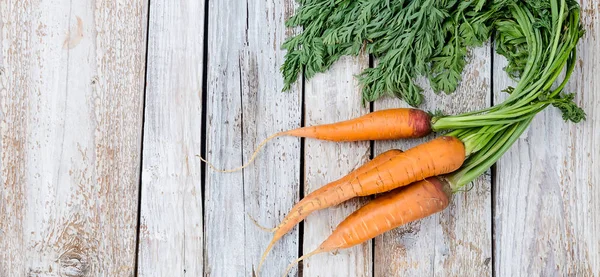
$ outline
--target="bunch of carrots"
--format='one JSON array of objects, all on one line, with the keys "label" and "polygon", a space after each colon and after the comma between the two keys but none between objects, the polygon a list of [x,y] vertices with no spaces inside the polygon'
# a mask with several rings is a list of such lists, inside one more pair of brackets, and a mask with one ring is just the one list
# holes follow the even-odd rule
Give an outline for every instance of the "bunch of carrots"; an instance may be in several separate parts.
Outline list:
[{"label": "bunch of carrots", "polygon": [[575,95],[562,92],[573,71],[576,59],[576,44],[583,35],[579,7],[575,1],[553,0],[546,5],[539,5],[539,1],[524,2],[518,1],[499,1],[494,5],[502,5],[495,21],[495,40],[497,51],[508,59],[512,76],[519,78],[516,87],[505,89],[511,95],[503,102],[490,108],[458,115],[444,116],[434,116],[417,109],[391,109],[374,112],[355,119],[326,125],[305,127],[275,134],[260,144],[248,163],[232,171],[247,167],[267,141],[280,136],[292,136],[340,142],[368,140],[389,140],[419,138],[434,132],[443,135],[406,151],[393,149],[383,153],[342,178],[332,182],[309,194],[296,204],[278,226],[272,229],[273,236],[259,263],[258,272],[275,243],[312,212],[330,207],[356,197],[385,193],[348,216],[318,248],[291,263],[286,274],[298,262],[315,254],[347,248],[360,244],[390,230],[441,211],[449,205],[452,193],[459,191],[487,170],[503,155],[528,127],[535,115],[551,105],[561,109],[564,119],[577,123],[585,118],[585,114],[573,101]]}]

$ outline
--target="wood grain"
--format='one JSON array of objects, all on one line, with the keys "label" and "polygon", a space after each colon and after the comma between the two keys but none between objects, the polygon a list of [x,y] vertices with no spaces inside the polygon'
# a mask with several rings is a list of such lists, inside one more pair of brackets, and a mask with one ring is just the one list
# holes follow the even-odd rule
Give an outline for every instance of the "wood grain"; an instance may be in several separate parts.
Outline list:
[{"label": "wood grain", "polygon": [[[450,206],[443,212],[386,233],[375,239],[375,257],[374,266],[375,276],[491,276],[492,241],[491,218],[491,193],[490,176],[486,175],[479,178],[474,182],[472,190],[467,193],[458,193],[453,196]],[[491,62],[490,46],[485,46],[471,51],[470,62],[463,73],[464,79],[456,92],[451,95],[435,95],[429,88],[424,92],[425,102],[421,108],[430,111],[440,110],[446,114],[456,114],[486,107],[491,104]],[[375,142],[375,153],[378,154],[393,148],[405,150],[435,137],[431,135],[422,139],[382,142]],[[405,102],[392,98],[375,103],[375,110],[406,106]],[[427,83],[421,80],[421,84]]]},{"label": "wood grain", "polygon": [[204,44],[204,1],[188,0],[171,1],[153,0],[150,4],[147,80],[143,149],[140,233],[138,261],[138,276],[203,276],[203,230],[201,161],[195,156],[201,153],[203,52]]},{"label": "wood grain", "polygon": [[[581,1],[583,22],[587,33],[578,46],[579,60],[567,90],[576,93],[576,102],[587,112],[587,121],[577,124],[564,122],[558,110],[550,107],[536,117],[530,127],[497,164],[495,203],[495,265],[497,276],[600,276],[600,189],[597,185],[600,181],[599,165],[600,147],[597,136],[600,129],[600,80],[595,77],[600,68],[600,24],[599,20],[600,8],[596,1]],[[502,69],[506,63],[503,57],[496,55],[494,70],[494,90],[497,103],[505,97],[501,90],[512,84]]]},{"label": "wood grain", "polygon": [[[294,1],[211,1],[207,12],[203,0],[151,1],[142,180],[142,200],[138,199],[141,145],[148,1],[64,0],[0,0],[0,276],[134,276],[138,201],[142,201],[138,269],[140,276],[250,276],[271,235],[256,228],[247,215],[270,227],[276,225],[298,200],[301,181],[305,186],[305,194],[365,163],[371,150],[368,143],[332,143],[306,140],[305,153],[301,153],[299,138],[278,138],[267,145],[253,165],[238,173],[220,174],[207,169],[207,180],[201,180],[200,145],[206,139],[208,159],[223,168],[235,168],[250,157],[255,146],[269,134],[300,126],[302,104],[307,125],[337,121],[364,114],[355,78],[351,77],[368,65],[366,58],[343,58],[332,70],[307,82],[304,104],[299,83],[288,93],[280,93],[283,84],[278,70],[285,54],[279,48],[284,39],[295,31],[284,28],[284,21],[295,9]],[[456,194],[450,207],[442,213],[382,235],[375,240],[373,261],[370,242],[338,253],[314,256],[301,265],[303,276],[374,276],[491,276],[493,264],[495,276],[600,276],[600,176],[598,172],[600,116],[600,81],[594,77],[599,70],[600,9],[596,1],[582,0],[583,21],[588,33],[579,46],[579,62],[568,89],[577,93],[577,102],[587,111],[588,121],[576,125],[564,122],[553,107],[538,116],[526,133],[497,164],[494,196],[489,175],[479,178],[470,192]],[[424,109],[456,113],[489,106],[492,92],[496,103],[505,98],[500,91],[511,83],[502,70],[505,61],[495,54],[493,68],[489,48],[475,50],[458,93],[435,96],[427,89]],[[260,276],[279,276],[301,248],[305,254],[315,248],[343,218],[365,202],[362,198],[314,214],[305,221],[304,245],[300,245],[297,228],[276,245]],[[374,143],[376,154],[392,148],[406,149],[428,139]],[[202,59],[205,11],[209,15],[208,61]],[[375,109],[404,106],[403,101],[390,99],[375,103]],[[208,91],[201,91],[203,63],[208,63]],[[206,223],[203,227],[201,182],[205,182]],[[207,94],[207,123],[201,122],[203,92]],[[206,128],[207,137],[201,138],[201,128]],[[306,167],[299,168],[302,154]],[[492,254],[492,230],[495,246]],[[300,180],[301,169],[306,180]]]},{"label": "wood grain", "polygon": [[[305,96],[305,126],[331,123],[357,117],[369,112],[368,108],[363,108],[358,81],[353,77],[369,66],[368,55],[362,55],[357,58],[344,57],[339,61],[326,73],[317,75],[306,81]],[[343,143],[330,142],[307,139],[305,143],[305,178],[304,185],[305,195],[332,181],[339,179],[369,160],[371,150],[369,142]],[[367,242],[359,246],[333,253],[321,254],[308,259],[303,264],[303,270],[304,276],[372,276],[372,250],[371,243]],[[359,207],[365,203],[365,199],[353,199],[337,206],[313,213],[305,220],[303,253],[308,253],[313,251],[327,238],[340,222]]]},{"label": "wood grain", "polygon": [[[207,117],[207,157],[221,168],[235,168],[248,160],[259,142],[275,132],[299,127],[301,118],[301,94],[300,85],[296,85],[290,92],[282,93],[283,81],[278,69],[283,62],[284,53],[280,48],[281,43],[292,31],[284,28],[284,20],[294,12],[294,0],[276,1],[253,1],[227,0],[209,2]],[[206,183],[205,238],[206,242],[205,263],[205,274],[211,276],[251,276],[272,234],[264,232],[253,224],[250,215],[266,226],[276,226],[299,197],[300,141],[296,138],[279,138],[269,143],[251,166],[240,172],[223,174],[208,169]],[[261,272],[261,276],[279,276],[298,251],[298,231],[293,231],[275,246]]]},{"label": "wood grain", "polygon": [[21,1],[2,0],[0,4],[1,33],[0,78],[0,143],[1,147],[0,216],[0,276],[130,276],[134,273],[140,157],[142,109],[145,67],[146,25],[147,8],[145,2],[128,0],[120,1]]}]

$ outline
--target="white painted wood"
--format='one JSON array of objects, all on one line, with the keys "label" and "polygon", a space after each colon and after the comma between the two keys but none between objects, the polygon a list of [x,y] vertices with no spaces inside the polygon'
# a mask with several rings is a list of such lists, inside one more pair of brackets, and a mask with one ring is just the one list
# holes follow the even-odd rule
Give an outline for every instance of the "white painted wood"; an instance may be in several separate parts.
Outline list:
[{"label": "white painted wood", "polygon": [[195,156],[201,153],[202,103],[202,81],[204,30],[204,1],[190,0],[167,1],[163,0],[152,0],[150,4],[147,81],[144,132],[140,230],[139,241],[138,270],[139,276],[203,276],[203,234],[201,161]]},{"label": "white painted wood", "polygon": [[[368,55],[363,55],[356,58],[344,57],[339,61],[326,73],[317,75],[306,81],[305,96],[305,126],[331,123],[357,117],[369,112],[368,108],[363,108],[360,89],[358,82],[354,76],[368,67]],[[369,142],[341,143],[330,142],[307,139],[305,143],[305,181],[304,185],[305,195],[321,187],[346,175],[369,160],[371,150]],[[303,276],[372,276],[372,247],[370,241],[361,245],[334,253],[319,254],[303,262]],[[352,199],[340,205],[320,211],[315,212],[306,219],[304,225],[304,238],[303,253],[309,253],[316,249],[347,216],[366,203],[365,199]]]},{"label": "white painted wood", "polygon": [[[147,1],[0,0],[0,250],[0,276],[130,276],[134,274],[145,48]],[[152,0],[149,67],[145,137],[139,267],[139,275],[249,276],[270,237],[250,223],[247,212],[266,225],[275,226],[298,199],[300,170],[305,170],[307,193],[363,164],[369,156],[368,143],[338,144],[306,140],[306,168],[299,168],[299,139],[282,137],[270,143],[252,166],[240,173],[220,174],[208,170],[206,193],[206,233],[202,233],[200,162],[192,156],[200,153],[202,51],[204,6],[201,1],[181,0],[174,2]],[[579,48],[580,61],[569,87],[588,114],[588,121],[577,125],[563,122],[558,112],[551,108],[542,115],[497,165],[494,224],[496,276],[600,276],[600,193],[597,161],[600,157],[598,96],[599,82],[594,76],[599,69],[599,9],[595,1],[581,0],[587,33]],[[208,158],[222,168],[233,168],[247,160],[260,140],[274,132],[299,126],[301,101],[300,84],[289,93],[279,93],[282,83],[278,69],[285,54],[278,49],[287,32],[282,21],[294,11],[292,0],[280,2],[228,0],[210,2],[207,142]],[[490,178],[481,177],[470,192],[456,195],[448,211],[376,238],[374,265],[369,243],[334,254],[321,254],[305,261],[303,276],[370,276],[373,265],[376,276],[489,276],[492,270]],[[308,82],[306,90],[306,124],[331,122],[363,114],[355,81],[350,76],[366,66],[366,59],[344,59],[335,69]],[[476,49],[462,88],[453,96],[428,96],[425,108],[454,113],[490,105],[490,52]],[[359,202],[353,201],[312,215],[306,220],[303,251],[312,251]],[[261,276],[278,276],[299,251],[297,229],[277,244],[268,259]],[[502,59],[495,56],[493,87],[497,103],[502,99],[501,90],[510,83],[502,71]],[[377,154],[393,147],[405,149],[424,140],[375,143]],[[405,105],[399,99],[376,102],[376,109]]]},{"label": "white painted wood", "polygon": [[0,146],[0,250],[0,276],[130,276],[134,274],[142,114],[145,65],[147,1],[70,1],[66,0],[26,1],[1,0],[0,5]]},{"label": "white painted wood", "polygon": [[[377,276],[491,276],[492,259],[491,201],[491,188],[489,175],[481,177],[474,182],[473,189],[467,193],[458,193],[453,196],[450,206],[443,212],[396,229],[380,236],[375,239],[375,252],[374,271]],[[429,89],[424,90],[425,102],[420,108],[432,112],[439,109],[446,114],[456,114],[487,107],[491,104],[491,71],[490,46],[471,50],[470,62],[463,73],[463,80],[457,91],[451,95],[436,95]],[[434,134],[421,139],[381,142],[375,142],[375,150],[376,154],[395,148],[404,150],[432,139]],[[404,101],[390,98],[375,103],[375,110],[407,106]]]},{"label": "white painted wood", "polygon": [[[276,1],[252,1],[228,0],[209,2],[207,117],[207,158],[221,168],[235,168],[248,160],[259,142],[275,132],[299,127],[301,118],[301,91],[299,83],[290,92],[282,93],[283,83],[279,70],[284,58],[284,51],[280,50],[280,45],[291,31],[284,28],[284,20],[294,12],[294,0]],[[218,173],[207,168],[205,226],[206,253],[205,260],[205,274],[212,276],[251,276],[272,235],[261,230],[254,225],[248,216],[252,216],[264,225],[275,226],[298,199],[299,190],[300,140],[296,138],[279,138],[269,143],[251,166],[241,172],[231,173]],[[263,268],[260,276],[280,276],[298,251],[298,231],[293,231],[275,246]]]},{"label": "white painted wood", "polygon": [[[597,137],[600,126],[600,80],[596,77],[600,67],[600,24],[599,20],[600,10],[596,1],[582,1],[582,19],[587,32],[578,47],[579,60],[567,90],[577,93],[576,101],[588,113],[587,121],[577,124],[563,122],[559,111],[551,107],[537,116],[530,127],[497,164],[495,203],[495,260],[496,276],[600,276],[600,187],[600,174],[599,170],[600,144]],[[502,70],[506,63],[503,57],[496,55],[494,70],[494,89],[497,102],[505,97],[500,91],[512,83]]]}]

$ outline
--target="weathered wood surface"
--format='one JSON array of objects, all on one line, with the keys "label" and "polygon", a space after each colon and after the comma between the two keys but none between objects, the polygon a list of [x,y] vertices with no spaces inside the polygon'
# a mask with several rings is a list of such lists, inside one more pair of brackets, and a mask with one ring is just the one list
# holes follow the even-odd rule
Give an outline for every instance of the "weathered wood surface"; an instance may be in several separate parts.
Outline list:
[{"label": "weathered wood surface", "polygon": [[[285,28],[283,22],[294,11],[294,0],[273,1],[210,0],[207,11],[202,1],[0,0],[0,259],[0,276],[135,276],[202,276],[251,276],[271,235],[255,227],[248,214],[267,226],[275,226],[298,200],[304,184],[303,195],[351,171],[369,158],[372,149],[376,154],[392,148],[406,149],[428,139],[394,142],[358,143],[332,143],[306,140],[303,154],[299,138],[279,138],[269,143],[254,164],[240,172],[223,174],[206,169],[206,180],[202,180],[202,165],[196,157],[205,141],[207,158],[221,168],[233,168],[248,160],[257,144],[271,133],[300,126],[303,115],[307,125],[337,121],[365,113],[354,75],[369,64],[366,58],[344,58],[330,71],[306,82],[303,98],[301,81],[288,93],[281,93],[282,83],[279,70],[284,54],[279,45],[294,31]],[[563,122],[558,112],[551,108],[536,118],[531,127],[498,164],[494,174],[477,179],[471,192],[455,194],[452,205],[444,212],[381,236],[369,243],[333,254],[321,254],[307,260],[291,275],[318,276],[478,276],[506,276],[600,276],[600,175],[598,171],[600,122],[597,72],[599,68],[600,7],[594,0],[581,1],[587,34],[579,46],[580,61],[569,86],[588,115],[588,120],[577,125]],[[487,48],[475,50],[458,93],[435,96],[427,90],[425,109],[455,113],[485,107],[504,98],[500,91],[511,83],[502,70],[505,62]],[[297,228],[275,245],[260,276],[278,276],[299,253],[312,251],[343,218],[367,200],[362,198],[314,214],[305,221],[302,246]],[[375,109],[406,106],[401,100],[377,101]],[[144,81],[146,62],[149,75],[144,108]],[[149,27],[146,31],[150,3]]]},{"label": "weathered wood surface", "polygon": [[141,276],[203,276],[203,230],[201,161],[195,156],[201,153],[202,134],[202,89],[204,34],[204,1],[190,0],[167,1],[163,0],[152,0],[150,6],[148,45],[147,87],[146,91],[141,193],[141,209],[138,263],[138,272]]},{"label": "weathered wood surface", "polygon": [[[497,164],[494,217],[496,243],[494,256],[497,276],[600,276],[600,186],[600,163],[600,142],[598,137],[600,128],[600,80],[596,76],[600,69],[600,20],[600,7],[596,1],[581,1],[582,11],[582,20],[587,32],[578,47],[579,60],[567,90],[577,93],[576,102],[587,112],[588,120],[578,124],[563,122],[559,111],[552,107],[537,116],[530,127]],[[501,90],[512,84],[502,70],[506,60],[496,55],[494,62],[494,90],[497,102],[505,97]]]},{"label": "weathered wood surface", "polygon": [[[356,58],[344,57],[331,68],[327,73],[318,75],[306,82],[305,93],[305,126],[331,123],[357,117],[369,112],[369,108],[363,108],[359,84],[354,76],[369,66],[368,55],[363,55]],[[337,143],[306,139],[305,144],[305,174],[304,191],[305,195],[332,181],[339,179],[369,160],[371,150],[369,142]],[[367,242],[359,246],[333,253],[321,254],[308,259],[303,264],[303,270],[304,276],[372,276],[372,248],[371,243]],[[313,213],[305,220],[303,253],[309,253],[314,250],[327,238],[340,222],[359,207],[365,203],[364,199],[354,199],[337,206]]]},{"label": "weathered wood surface", "polygon": [[[375,250],[374,271],[376,276],[489,276],[492,269],[491,184],[489,176],[482,176],[474,182],[473,189],[467,193],[458,193],[453,196],[450,206],[443,212],[384,234],[375,239]],[[440,110],[446,114],[454,114],[484,108],[491,104],[491,53],[489,46],[471,51],[470,63],[466,67],[463,80],[457,91],[451,95],[435,95],[429,88],[425,92],[425,102],[421,108],[431,111]],[[421,139],[386,142],[375,142],[375,155],[393,148],[405,150],[435,137],[431,135]],[[375,103],[375,110],[407,106],[403,101],[396,99],[387,99]]]},{"label": "weathered wood surface", "polygon": [[0,210],[0,276],[133,276],[135,269],[137,214],[145,64],[147,1],[70,1],[66,0],[40,1],[1,0],[0,5],[0,143],[1,147]]},{"label": "weathered wood surface", "polygon": [[[278,131],[299,127],[301,119],[301,88],[298,83],[289,93],[282,93],[283,81],[279,72],[284,56],[280,46],[290,31],[285,28],[283,21],[293,13],[295,3],[291,0],[270,2],[256,1],[226,0],[228,1],[209,1],[207,96],[207,158],[221,168],[234,168],[247,161],[261,140]],[[253,164],[242,171],[234,173],[220,173],[207,169],[205,210],[205,274],[212,276],[250,276],[257,266],[261,255],[272,236],[256,227],[249,218],[250,215],[266,226],[275,226],[298,199],[300,184],[300,140],[295,138],[279,138],[269,143]],[[298,231],[293,231],[275,246],[261,272],[261,276],[280,276],[287,264],[298,254]]]}]

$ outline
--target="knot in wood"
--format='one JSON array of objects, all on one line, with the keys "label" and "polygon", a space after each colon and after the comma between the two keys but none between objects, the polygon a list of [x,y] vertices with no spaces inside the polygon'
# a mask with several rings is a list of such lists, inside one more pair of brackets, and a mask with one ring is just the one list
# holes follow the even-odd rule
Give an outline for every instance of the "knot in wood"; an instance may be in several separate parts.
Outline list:
[{"label": "knot in wood", "polygon": [[89,266],[88,259],[76,249],[72,249],[62,255],[59,259],[60,270],[61,276],[76,277],[81,277],[86,276],[89,270]]}]

